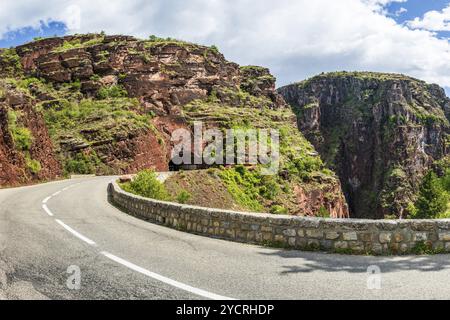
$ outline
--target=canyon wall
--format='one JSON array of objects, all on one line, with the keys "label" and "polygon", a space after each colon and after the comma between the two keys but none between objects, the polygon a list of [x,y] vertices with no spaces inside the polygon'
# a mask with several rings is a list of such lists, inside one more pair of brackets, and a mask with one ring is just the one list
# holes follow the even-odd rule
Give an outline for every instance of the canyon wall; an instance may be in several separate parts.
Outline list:
[{"label": "canyon wall", "polygon": [[448,156],[450,127],[448,116],[450,101],[441,87],[402,75],[373,73],[354,73],[341,72],[320,75],[299,83],[284,87],[278,90],[298,115],[298,127],[314,145],[328,166],[339,175],[353,218],[382,218],[386,216],[406,217],[408,205],[416,200],[418,188],[424,175],[432,166],[434,162]]}]

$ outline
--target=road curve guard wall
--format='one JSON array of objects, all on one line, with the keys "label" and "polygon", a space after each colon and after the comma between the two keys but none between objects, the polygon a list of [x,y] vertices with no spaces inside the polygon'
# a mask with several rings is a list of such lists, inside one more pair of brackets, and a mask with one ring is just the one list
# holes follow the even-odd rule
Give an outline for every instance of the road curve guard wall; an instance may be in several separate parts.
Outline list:
[{"label": "road curve guard wall", "polygon": [[310,218],[256,213],[247,213],[190,206],[154,200],[137,196],[124,191],[113,181],[108,187],[108,194],[109,200],[112,204],[130,214],[139,218],[162,225],[195,234],[239,242],[286,248],[314,251],[321,251],[354,254],[373,254],[377,255],[404,254],[421,252],[436,253],[450,252],[450,220],[377,220],[329,219]]}]

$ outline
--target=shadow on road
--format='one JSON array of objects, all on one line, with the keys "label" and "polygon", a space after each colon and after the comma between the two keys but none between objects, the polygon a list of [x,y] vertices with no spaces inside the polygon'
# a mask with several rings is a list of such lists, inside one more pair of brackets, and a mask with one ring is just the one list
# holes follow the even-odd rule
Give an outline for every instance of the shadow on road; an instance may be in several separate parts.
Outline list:
[{"label": "shadow on road", "polygon": [[384,272],[418,271],[425,272],[440,271],[446,269],[450,269],[450,255],[418,256],[392,257],[353,256],[295,251],[283,250],[274,250],[269,252],[261,252],[261,255],[272,256],[282,257],[286,264],[282,266],[286,269],[280,274],[305,273],[310,273],[316,271],[336,272],[357,273],[366,273],[369,266],[377,265]]}]

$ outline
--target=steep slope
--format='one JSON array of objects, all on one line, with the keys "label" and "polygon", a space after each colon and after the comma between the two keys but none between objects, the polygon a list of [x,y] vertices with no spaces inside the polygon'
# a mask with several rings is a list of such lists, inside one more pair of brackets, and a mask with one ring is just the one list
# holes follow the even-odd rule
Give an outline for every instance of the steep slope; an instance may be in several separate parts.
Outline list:
[{"label": "steep slope", "polygon": [[196,121],[202,121],[207,128],[232,129],[242,129],[251,128],[260,129],[275,128],[279,130],[280,136],[280,167],[276,176],[261,176],[255,168],[236,167],[223,170],[218,174],[224,181],[237,203],[248,210],[255,211],[287,212],[294,215],[305,216],[348,217],[348,209],[338,180],[333,172],[324,168],[324,164],[313,147],[297,129],[295,114],[288,108],[271,109],[265,108],[233,106],[211,97],[204,100],[196,100],[183,107],[183,113],[190,124]]},{"label": "steep slope", "polygon": [[317,149],[328,165],[338,173],[352,213],[352,217],[379,218],[390,216],[404,217],[408,214],[407,207],[416,199],[418,187],[425,173],[432,167],[433,163],[449,154],[449,139],[450,127],[448,117],[450,101],[446,96],[443,89],[436,85],[429,85],[422,81],[401,75],[372,73],[349,73],[344,72],[320,75],[308,80],[281,88],[279,92],[298,114],[298,127]]},{"label": "steep slope", "polygon": [[[37,175],[36,179],[53,177],[43,173],[50,168],[59,168],[52,171],[53,176],[62,173],[82,173],[113,174],[134,173],[147,168],[168,171],[172,146],[171,133],[178,128],[192,129],[194,119],[205,121],[209,127],[229,128],[246,119],[245,126],[250,128],[255,122],[276,128],[287,127],[283,142],[286,153],[283,170],[269,185],[258,186],[258,192],[268,193],[267,188],[279,188],[286,179],[286,187],[294,187],[294,193],[287,189],[280,192],[287,199],[282,203],[294,214],[344,216],[348,213],[338,180],[333,173],[326,169],[314,149],[295,128],[295,116],[275,89],[275,79],[267,69],[253,66],[243,67],[229,61],[214,47],[207,47],[171,39],[162,39],[152,36],[148,41],[126,36],[108,36],[101,33],[44,39],[0,52],[0,77],[10,90],[21,93],[28,103],[30,111],[40,120],[45,119],[44,131],[45,149],[41,150],[57,166],[41,163],[42,177]],[[16,154],[6,132],[10,132],[5,121],[2,125],[5,141],[0,142],[0,149],[7,147],[1,156],[3,163],[15,162]],[[11,171],[0,184],[22,179],[23,173]],[[29,154],[25,151],[24,159],[35,160],[33,150]],[[245,188],[233,184],[229,178],[228,188]],[[267,202],[268,206],[277,205],[273,199]],[[210,118],[212,113],[220,113],[220,117]],[[20,162],[17,167],[22,169],[27,166]],[[290,175],[289,169],[296,169]],[[222,168],[221,171],[234,170]]]},{"label": "steep slope", "polygon": [[61,167],[54,154],[53,150],[53,146],[43,119],[42,115],[34,110],[32,101],[20,91],[15,90],[6,83],[0,80],[0,185],[14,185],[28,183],[37,180],[47,180],[56,178],[61,172]]}]

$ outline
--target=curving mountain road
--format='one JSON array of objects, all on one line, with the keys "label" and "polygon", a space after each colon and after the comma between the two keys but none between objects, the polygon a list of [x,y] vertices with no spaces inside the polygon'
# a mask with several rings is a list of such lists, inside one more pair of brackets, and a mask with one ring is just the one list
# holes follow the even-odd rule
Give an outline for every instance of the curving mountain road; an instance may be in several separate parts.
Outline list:
[{"label": "curving mountain road", "polygon": [[[121,212],[107,202],[106,188],[112,177],[102,177],[63,181],[21,188],[0,190],[0,299],[266,299],[403,299],[420,298],[443,299],[450,298],[450,256],[408,257],[390,257],[386,258],[346,256],[278,250],[234,243],[187,234],[139,220]],[[381,270],[382,290],[368,290],[367,285],[367,267],[377,265]],[[67,273],[69,266],[76,266],[81,272],[81,284],[79,290],[70,290],[66,283],[71,274]]]}]

